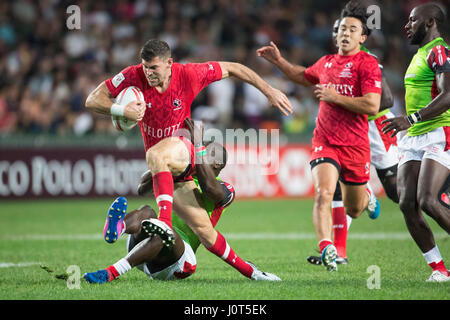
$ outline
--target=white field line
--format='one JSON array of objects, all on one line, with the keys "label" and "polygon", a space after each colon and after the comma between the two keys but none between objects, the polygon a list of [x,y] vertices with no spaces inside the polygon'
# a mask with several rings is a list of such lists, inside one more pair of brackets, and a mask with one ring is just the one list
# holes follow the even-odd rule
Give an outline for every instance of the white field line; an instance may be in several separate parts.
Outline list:
[{"label": "white field line", "polygon": [[24,262],[16,263],[4,262],[0,262],[0,268],[20,267],[25,267],[37,265],[43,264],[40,262]]},{"label": "white field line", "polygon": [[[240,240],[307,240],[316,239],[316,235],[313,233],[229,233],[224,235],[226,238]],[[409,233],[405,232],[379,233],[353,233],[349,232],[348,239],[367,240],[408,240],[412,239]],[[440,239],[445,238],[450,236],[445,233],[437,233],[433,235],[436,239]]]},{"label": "white field line", "polygon": [[[77,240],[103,240],[103,236],[100,234],[40,234],[18,235],[0,235],[0,240],[17,241],[54,241]],[[225,239],[236,240],[311,240],[316,239],[316,235],[313,233],[224,233]],[[408,232],[387,232],[365,233],[353,233],[349,232],[348,239],[367,240],[413,240]],[[437,239],[444,239],[449,237],[448,234],[440,232],[433,235]],[[122,239],[127,238],[122,235]]]}]

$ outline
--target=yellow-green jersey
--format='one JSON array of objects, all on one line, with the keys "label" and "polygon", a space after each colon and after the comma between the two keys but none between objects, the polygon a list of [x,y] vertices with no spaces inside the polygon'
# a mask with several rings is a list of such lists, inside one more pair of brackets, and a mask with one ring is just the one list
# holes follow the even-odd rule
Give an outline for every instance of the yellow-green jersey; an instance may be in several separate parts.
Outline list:
[{"label": "yellow-green jersey", "polygon": [[[378,114],[374,115],[368,116],[368,121],[371,121],[377,119],[386,114],[389,112],[389,109],[387,109],[380,111]],[[360,50],[364,51],[376,58],[378,60],[379,60],[377,56],[368,50],[365,46],[361,45],[360,46]],[[383,74],[383,67],[379,62],[379,66],[382,72],[382,76]]]},{"label": "yellow-green jersey", "polygon": [[[404,80],[406,93],[405,94],[406,113],[409,115],[416,112],[425,107],[439,94],[436,83],[436,75],[445,72],[450,72],[450,58],[448,46],[442,38],[438,37],[420,48],[413,58],[406,72]],[[450,126],[450,109],[440,115],[428,120],[418,122],[412,125],[408,130],[408,136],[415,136],[424,134],[433,130],[439,127]]]},{"label": "yellow-green jersey", "polygon": [[[210,220],[214,228],[221,216],[229,205],[231,204],[235,197],[235,192],[233,187],[231,184],[221,181],[218,177],[217,179],[221,185],[224,191],[224,199],[220,203],[216,204],[205,195],[202,191],[198,181],[197,177],[193,176],[194,182],[195,182],[200,193],[201,199],[210,218]],[[172,215],[172,225],[174,230],[179,234],[182,239],[190,245],[195,253],[200,244],[200,240],[184,221],[183,221],[176,213]]]}]

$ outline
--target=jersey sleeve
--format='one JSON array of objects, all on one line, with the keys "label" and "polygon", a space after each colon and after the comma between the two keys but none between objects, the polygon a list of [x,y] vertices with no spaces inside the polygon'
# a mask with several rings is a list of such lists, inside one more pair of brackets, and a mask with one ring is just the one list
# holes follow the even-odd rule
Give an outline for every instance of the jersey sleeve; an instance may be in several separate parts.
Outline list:
[{"label": "jersey sleeve", "polygon": [[320,70],[324,67],[324,63],[325,57],[323,57],[317,61],[311,66],[305,69],[304,76],[311,84],[316,84],[320,83]]},{"label": "jersey sleeve", "polygon": [[449,50],[448,48],[441,45],[439,45],[430,50],[430,51],[427,58],[427,63],[430,68],[433,72],[437,74],[445,72],[450,72],[450,57]]},{"label": "jersey sleeve", "polygon": [[361,94],[362,96],[368,93],[375,93],[382,94],[382,74],[378,61],[374,57],[370,56],[362,62],[360,66],[359,72],[361,87]]},{"label": "jersey sleeve", "polygon": [[186,70],[189,83],[191,86],[195,95],[197,94],[204,88],[213,82],[217,81],[222,79],[222,70],[218,62],[210,61],[211,62],[199,63],[190,63],[185,65],[185,70]]},{"label": "jersey sleeve", "polygon": [[131,86],[137,86],[139,85],[138,81],[138,77],[137,73],[136,66],[129,66],[111,78],[106,80],[105,83],[109,90],[111,94],[114,98],[124,89]]},{"label": "jersey sleeve", "polygon": [[231,184],[222,181],[221,183],[224,193],[224,198],[220,204],[219,205],[224,208],[228,206],[234,201],[235,197],[235,192],[234,188]]}]

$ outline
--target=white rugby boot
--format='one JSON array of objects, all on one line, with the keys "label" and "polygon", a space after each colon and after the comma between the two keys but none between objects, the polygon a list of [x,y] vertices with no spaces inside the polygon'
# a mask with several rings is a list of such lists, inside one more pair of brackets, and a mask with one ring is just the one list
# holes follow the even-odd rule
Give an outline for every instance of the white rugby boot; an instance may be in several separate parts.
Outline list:
[{"label": "white rugby boot", "polygon": [[366,210],[370,219],[376,219],[378,218],[380,214],[381,208],[380,204],[375,194],[369,184],[367,184],[367,186],[369,197],[368,208],[367,206]]},{"label": "white rugby boot", "polygon": [[336,271],[338,270],[336,260],[337,255],[337,251],[336,247],[332,244],[330,244],[324,248],[322,252],[321,257],[322,264],[326,267],[327,271]]},{"label": "white rugby boot", "polygon": [[251,277],[252,280],[261,281],[281,281],[281,279],[277,276],[275,274],[264,272],[260,270],[253,264],[247,261],[248,264],[252,266],[253,270]]},{"label": "white rugby boot", "polygon": [[[431,275],[426,281],[427,282],[445,282],[450,281],[450,276],[447,276],[440,272],[441,271],[436,270],[434,271],[433,271]],[[450,270],[449,271],[450,273]]]}]

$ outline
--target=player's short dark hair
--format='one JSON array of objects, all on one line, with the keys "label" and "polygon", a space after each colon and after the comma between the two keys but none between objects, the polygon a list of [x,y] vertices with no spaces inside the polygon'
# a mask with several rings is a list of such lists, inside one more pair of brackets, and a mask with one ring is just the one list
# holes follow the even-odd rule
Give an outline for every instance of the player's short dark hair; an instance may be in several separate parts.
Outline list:
[{"label": "player's short dark hair", "polygon": [[367,8],[357,1],[351,0],[345,6],[341,13],[341,15],[340,19],[342,20],[343,18],[350,17],[355,18],[361,21],[362,25],[362,30],[363,28],[362,34],[368,36],[371,34],[371,30],[367,25],[368,16],[367,12]]},{"label": "player's short dark hair", "polygon": [[171,56],[171,50],[169,46],[166,42],[156,39],[149,39],[144,45],[141,50],[140,55],[142,59],[146,61],[150,61],[157,57],[163,58],[167,58]]},{"label": "player's short dark hair", "polygon": [[427,18],[431,18],[434,20],[439,31],[441,31],[447,18],[447,15],[445,10],[440,3],[432,2],[430,3],[426,3],[422,5],[425,7]]}]

